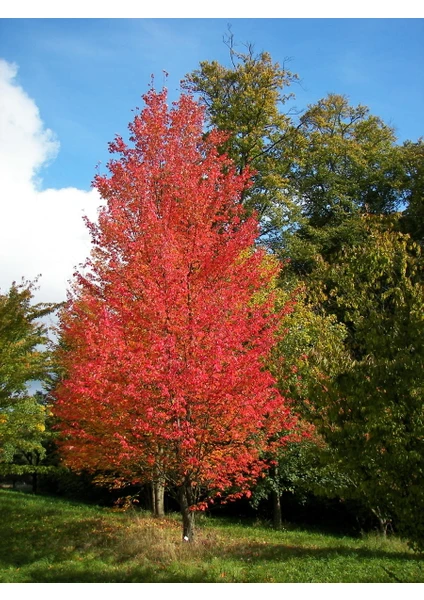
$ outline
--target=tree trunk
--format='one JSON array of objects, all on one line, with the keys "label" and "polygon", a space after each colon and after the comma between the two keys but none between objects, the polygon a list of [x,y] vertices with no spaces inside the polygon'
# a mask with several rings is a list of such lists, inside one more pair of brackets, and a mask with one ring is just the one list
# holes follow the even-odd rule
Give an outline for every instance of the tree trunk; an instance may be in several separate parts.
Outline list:
[{"label": "tree trunk", "polygon": [[391,519],[388,518],[384,516],[378,507],[375,509],[371,508],[371,510],[376,517],[378,522],[379,528],[379,532],[384,539],[387,535],[388,527],[389,527],[391,523]]},{"label": "tree trunk", "polygon": [[387,536],[387,531],[389,526],[391,522],[389,519],[381,518],[378,519],[379,524],[379,528],[380,534],[383,538],[386,538]]},{"label": "tree trunk", "polygon": [[32,475],[32,492],[35,494],[37,494],[38,490],[38,476],[37,472],[33,472]]},{"label": "tree trunk", "polygon": [[274,529],[279,530],[282,528],[282,520],[281,501],[281,497],[278,491],[272,490],[271,495],[272,500],[273,518],[273,525]]},{"label": "tree trunk", "polygon": [[152,510],[153,516],[161,518],[165,516],[164,505],[164,499],[165,485],[163,479],[158,479],[152,482]]},{"label": "tree trunk", "polygon": [[189,484],[185,484],[180,487],[178,495],[183,524],[182,539],[186,542],[193,542],[194,538],[195,512],[189,509],[192,505],[192,496]]},{"label": "tree trunk", "polygon": [[271,469],[270,476],[271,474],[271,480],[274,479],[274,484],[276,488],[271,490],[271,494],[273,517],[273,525],[274,529],[279,530],[282,528],[282,523],[281,500],[281,495],[278,483],[279,483],[279,471],[278,464],[275,464]]}]

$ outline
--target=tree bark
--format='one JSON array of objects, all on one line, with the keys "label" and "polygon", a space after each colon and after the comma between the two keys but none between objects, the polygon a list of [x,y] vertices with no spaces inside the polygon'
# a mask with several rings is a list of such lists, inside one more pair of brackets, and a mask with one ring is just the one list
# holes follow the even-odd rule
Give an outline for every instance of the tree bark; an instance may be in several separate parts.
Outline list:
[{"label": "tree bark", "polygon": [[388,519],[383,518],[379,518],[378,520],[379,524],[379,528],[380,534],[383,538],[386,538],[387,536],[388,527],[389,527],[391,521]]},{"label": "tree bark", "polygon": [[152,489],[152,512],[154,517],[162,518],[165,514],[164,505],[164,499],[165,485],[163,479],[158,479],[154,481],[153,480],[151,485]]},{"label": "tree bark", "polygon": [[391,519],[388,518],[384,516],[381,512],[379,508],[374,509],[370,509],[376,517],[378,522],[380,535],[384,538],[387,536],[388,527],[389,527],[391,523]]},{"label": "tree bark", "polygon": [[192,497],[191,490],[188,484],[184,484],[180,487],[178,495],[183,524],[182,539],[186,542],[194,542],[195,522],[195,512],[189,509],[192,505]]},{"label": "tree bark", "polygon": [[279,487],[279,468],[277,463],[271,469],[270,476],[271,474],[271,480],[274,479],[275,489],[271,489],[271,496],[273,516],[273,525],[274,529],[279,530],[282,528],[282,522],[281,499],[281,495]]},{"label": "tree bark", "polygon": [[281,497],[278,491],[272,490],[271,495],[272,500],[273,518],[273,525],[274,529],[279,530],[282,528],[282,520],[281,501]]}]

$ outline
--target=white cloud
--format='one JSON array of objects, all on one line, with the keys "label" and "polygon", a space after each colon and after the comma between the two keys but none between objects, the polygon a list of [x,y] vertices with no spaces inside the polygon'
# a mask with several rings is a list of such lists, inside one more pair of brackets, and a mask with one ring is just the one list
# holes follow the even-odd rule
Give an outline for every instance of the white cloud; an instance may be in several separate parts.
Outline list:
[{"label": "white cloud", "polygon": [[95,220],[101,200],[96,190],[87,191],[71,188],[41,190],[41,181],[37,178],[40,168],[52,161],[59,151],[59,144],[52,132],[45,127],[36,104],[16,82],[17,67],[0,59],[0,259],[0,290],[6,292],[13,280],[20,281],[22,277],[32,280],[41,273],[40,288],[35,299],[39,301],[50,301],[59,302],[65,299],[68,283],[77,265],[85,260],[90,251],[90,238],[82,218],[85,213],[91,220]]}]

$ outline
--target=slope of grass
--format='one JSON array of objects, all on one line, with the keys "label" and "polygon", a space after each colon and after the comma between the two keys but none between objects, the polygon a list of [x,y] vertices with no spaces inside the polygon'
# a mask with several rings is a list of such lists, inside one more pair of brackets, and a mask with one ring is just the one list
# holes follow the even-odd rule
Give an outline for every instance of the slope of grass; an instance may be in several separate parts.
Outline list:
[{"label": "slope of grass", "polygon": [[149,515],[135,512],[123,513],[48,497],[40,497],[0,489],[0,582],[115,583],[171,582],[306,583],[360,582],[365,583],[424,582],[424,559],[412,553],[404,543],[394,538],[384,540],[374,536],[362,538],[339,537],[295,528],[277,532],[268,527],[200,516],[196,544],[182,544],[179,518],[152,519]]}]

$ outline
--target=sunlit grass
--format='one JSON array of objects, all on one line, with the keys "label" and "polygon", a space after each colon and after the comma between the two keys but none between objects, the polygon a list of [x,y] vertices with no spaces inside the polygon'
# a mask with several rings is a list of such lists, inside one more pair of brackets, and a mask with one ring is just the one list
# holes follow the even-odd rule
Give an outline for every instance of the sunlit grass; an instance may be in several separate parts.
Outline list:
[{"label": "sunlit grass", "polygon": [[156,582],[251,582],[307,583],[358,582],[369,583],[424,582],[424,560],[408,549],[405,543],[395,538],[383,539],[374,535],[357,538],[330,535],[289,526],[279,533],[264,525],[200,516],[197,528],[197,542],[191,545],[182,542],[178,515],[156,520],[141,512],[125,513],[51,498],[0,490],[0,582],[95,582],[99,583]]}]

